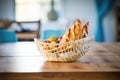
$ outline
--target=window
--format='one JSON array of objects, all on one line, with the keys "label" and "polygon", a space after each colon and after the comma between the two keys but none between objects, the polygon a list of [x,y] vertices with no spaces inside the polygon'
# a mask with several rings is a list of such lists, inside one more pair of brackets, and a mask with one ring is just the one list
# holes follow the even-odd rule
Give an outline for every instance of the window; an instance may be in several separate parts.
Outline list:
[{"label": "window", "polygon": [[[44,22],[48,20],[47,17],[48,10],[49,12],[51,8],[50,2],[51,4],[51,0],[17,0],[15,1],[16,5],[16,12],[15,10],[16,16],[16,21],[33,21],[42,20]],[[59,11],[60,7],[60,0],[54,0],[55,2],[55,7],[54,5],[55,10]]]}]

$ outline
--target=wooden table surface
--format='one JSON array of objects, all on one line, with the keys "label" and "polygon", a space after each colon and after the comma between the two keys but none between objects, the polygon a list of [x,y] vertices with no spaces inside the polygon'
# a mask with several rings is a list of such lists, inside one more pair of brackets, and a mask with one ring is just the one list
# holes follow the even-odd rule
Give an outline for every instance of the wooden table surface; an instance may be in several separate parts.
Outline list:
[{"label": "wooden table surface", "polygon": [[50,62],[46,61],[43,57],[41,57],[34,42],[19,42],[15,43],[1,43],[0,46],[0,80],[45,80],[78,80],[82,79],[87,80],[119,80],[120,73],[120,43],[93,43],[92,46],[89,51],[83,57],[78,60],[74,62],[64,63],[66,62]]}]

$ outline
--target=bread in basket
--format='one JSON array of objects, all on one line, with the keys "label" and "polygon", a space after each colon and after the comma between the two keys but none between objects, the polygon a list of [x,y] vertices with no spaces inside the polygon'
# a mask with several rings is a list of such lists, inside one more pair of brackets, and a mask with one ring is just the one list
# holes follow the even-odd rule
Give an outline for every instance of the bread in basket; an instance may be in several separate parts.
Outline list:
[{"label": "bread in basket", "polygon": [[88,27],[89,23],[88,22],[84,25],[82,25],[81,21],[77,19],[73,26],[67,30],[63,36],[62,37],[61,41],[59,43],[53,42],[49,42],[49,43],[45,41],[40,41],[39,39],[35,38],[34,39],[35,42],[41,55],[45,58],[46,58],[47,61],[61,61],[63,62],[74,61],[78,59],[84,55],[89,49],[91,44],[93,41],[93,36],[89,37],[87,37],[88,33]]}]

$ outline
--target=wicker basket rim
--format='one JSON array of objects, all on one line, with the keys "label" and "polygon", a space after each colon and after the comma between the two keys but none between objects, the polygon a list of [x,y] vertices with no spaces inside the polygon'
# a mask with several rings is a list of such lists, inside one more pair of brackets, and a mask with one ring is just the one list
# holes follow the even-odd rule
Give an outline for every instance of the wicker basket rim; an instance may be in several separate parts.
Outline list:
[{"label": "wicker basket rim", "polygon": [[[66,42],[60,43],[54,43],[57,45],[65,44],[70,43],[72,43],[85,40],[86,39],[90,40],[88,39],[94,39],[94,35],[84,38],[73,41]],[[40,42],[41,43],[48,45],[51,45],[51,43],[47,43],[43,41],[45,40],[40,40],[36,38],[34,38],[34,41],[36,41],[36,40]]]}]

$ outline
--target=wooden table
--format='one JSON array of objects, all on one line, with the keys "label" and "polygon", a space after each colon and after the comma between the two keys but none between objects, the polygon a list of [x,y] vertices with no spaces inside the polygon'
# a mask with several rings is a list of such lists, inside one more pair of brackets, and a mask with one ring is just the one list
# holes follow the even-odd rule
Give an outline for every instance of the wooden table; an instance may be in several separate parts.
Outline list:
[{"label": "wooden table", "polygon": [[4,43],[0,44],[0,80],[119,80],[120,76],[120,43],[94,43],[88,53],[78,60],[74,62],[65,63],[63,62],[48,62],[46,61],[40,56],[35,44],[33,43],[35,42],[18,42],[16,43]]}]

